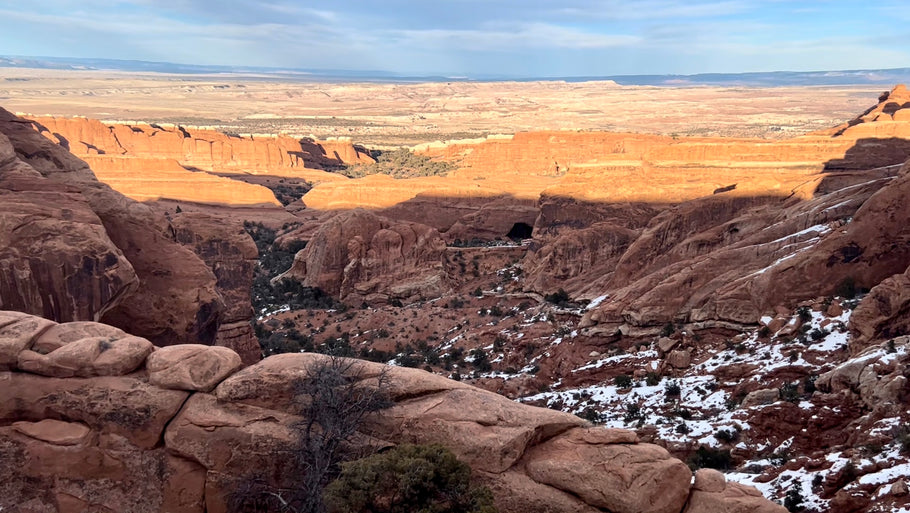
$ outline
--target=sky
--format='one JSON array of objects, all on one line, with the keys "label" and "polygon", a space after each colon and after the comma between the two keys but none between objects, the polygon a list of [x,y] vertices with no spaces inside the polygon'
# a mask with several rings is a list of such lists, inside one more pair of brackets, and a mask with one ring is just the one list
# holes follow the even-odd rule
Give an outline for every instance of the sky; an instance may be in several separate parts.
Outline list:
[{"label": "sky", "polygon": [[311,0],[0,0],[0,55],[127,59],[208,65],[257,66],[302,69],[380,70],[405,74],[458,76],[552,77],[869,69],[910,67],[910,11],[907,0],[700,0],[680,1],[658,0]]}]

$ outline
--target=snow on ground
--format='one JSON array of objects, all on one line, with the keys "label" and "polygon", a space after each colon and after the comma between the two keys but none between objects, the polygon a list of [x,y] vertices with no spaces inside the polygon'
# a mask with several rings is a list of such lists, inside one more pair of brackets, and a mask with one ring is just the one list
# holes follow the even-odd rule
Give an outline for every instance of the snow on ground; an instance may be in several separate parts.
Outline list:
[{"label": "snow on ground", "polygon": [[[827,479],[832,480],[849,465],[856,466],[861,477],[849,486],[883,486],[877,491],[883,495],[898,478],[910,479],[910,462],[900,452],[897,439],[880,449],[878,454],[848,457],[840,452],[828,455],[828,459],[812,469],[783,467],[790,459],[792,438],[777,446],[750,439],[749,409],[740,408],[728,391],[740,382],[720,382],[715,375],[724,368],[735,364],[752,370],[742,378],[767,384],[781,370],[816,376],[831,369],[848,358],[847,348],[850,336],[846,328],[852,311],[845,307],[843,313],[833,317],[806,309],[795,312],[792,320],[776,333],[762,333],[759,329],[734,338],[708,354],[697,355],[696,362],[681,376],[670,379],[653,374],[646,378],[617,383],[614,378],[591,385],[552,390],[524,397],[519,400],[570,412],[608,427],[635,429],[646,427],[653,428],[658,439],[691,447],[733,448],[760,456],[739,465],[736,471],[727,473],[728,480],[755,486],[767,497],[782,501],[789,490],[798,488],[807,512],[829,511],[829,501],[819,496]],[[655,348],[599,357],[573,370],[573,374],[617,367],[656,370],[662,361]],[[902,356],[906,348],[901,346],[889,353],[884,347],[862,355],[856,359],[886,361]],[[892,434],[901,426],[901,418],[891,416],[875,423],[871,433]],[[800,408],[820,415],[838,411],[815,405],[808,394],[793,400]],[[774,319],[765,316],[761,324],[768,325]],[[803,232],[820,231],[819,226]]]},{"label": "snow on ground", "polygon": [[602,295],[595,298],[589,302],[586,306],[585,310],[590,310],[595,308],[600,305],[603,301],[609,297],[608,293],[607,295]]}]

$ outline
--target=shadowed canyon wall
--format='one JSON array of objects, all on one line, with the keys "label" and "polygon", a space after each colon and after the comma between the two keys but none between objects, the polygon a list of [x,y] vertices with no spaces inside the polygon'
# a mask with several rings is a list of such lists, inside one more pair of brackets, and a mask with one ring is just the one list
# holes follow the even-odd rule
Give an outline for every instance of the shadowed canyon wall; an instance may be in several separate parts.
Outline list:
[{"label": "shadowed canyon wall", "polygon": [[[215,261],[249,262],[248,237],[238,225],[228,246],[248,248],[235,257],[213,258],[211,244],[227,236],[201,235],[185,246],[178,240],[176,228],[162,215],[126,197],[97,180],[87,164],[40,134],[36,124],[0,110],[0,219],[3,257],[0,266],[0,303],[1,307],[40,315],[56,321],[104,321],[130,330],[160,345],[194,342],[209,344],[217,342],[224,321],[237,321],[240,311],[249,312],[249,298],[229,294],[238,284],[223,286],[215,275],[221,273]],[[228,231],[223,220],[195,220],[193,229],[197,234],[219,229]],[[237,349],[249,359],[248,344]],[[195,254],[197,249],[209,258],[211,265]],[[239,286],[248,293],[248,285]]]}]

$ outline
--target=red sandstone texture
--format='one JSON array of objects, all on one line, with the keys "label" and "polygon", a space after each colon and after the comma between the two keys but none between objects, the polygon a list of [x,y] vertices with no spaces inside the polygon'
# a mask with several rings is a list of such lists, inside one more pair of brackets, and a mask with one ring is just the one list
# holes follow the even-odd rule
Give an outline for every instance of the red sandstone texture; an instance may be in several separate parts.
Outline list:
[{"label": "red sandstone texture", "polygon": [[[165,217],[100,183],[85,163],[41,135],[33,123],[0,110],[0,194],[5,198],[0,207],[4,255],[0,277],[0,303],[3,307],[44,316],[57,321],[102,320],[144,336],[159,345],[193,342],[214,343],[225,315],[225,302],[212,269],[193,250],[178,243],[173,226]],[[229,321],[237,321],[236,313],[227,315]],[[243,235],[234,235],[233,248]]]},{"label": "red sandstone texture", "polygon": [[[305,224],[284,237],[310,241],[291,274],[351,302],[415,301],[402,309],[353,311],[350,319],[333,318],[339,332],[351,332],[353,341],[386,349],[420,339],[458,345],[461,350],[493,348],[498,373],[474,373],[479,384],[512,396],[530,396],[550,385],[560,389],[531,399],[582,414],[585,386],[625,374],[642,381],[648,372],[684,380],[707,397],[710,382],[730,399],[744,393],[743,410],[723,420],[725,428],[740,420],[750,426],[750,445],[734,450],[736,461],[758,461],[789,442],[800,459],[747,478],[786,484],[796,468],[825,476],[820,493],[834,511],[865,511],[884,496],[895,507],[905,503],[900,480],[873,481],[900,461],[890,457],[863,458],[864,446],[893,443],[897,426],[906,421],[907,301],[902,289],[910,263],[907,228],[907,150],[904,90],[898,87],[869,112],[885,113],[834,131],[782,142],[685,139],[616,134],[530,134],[441,150],[440,158],[459,158],[462,166],[452,177],[408,180],[373,177],[318,186],[306,197]],[[544,484],[593,505],[598,499],[575,478],[547,475],[531,464],[523,476],[502,474],[502,489],[538,490]],[[518,221],[535,227],[528,245],[505,248],[441,248],[441,241],[502,237]],[[714,500],[748,499],[751,495],[731,486],[720,489],[709,474],[696,489],[713,494],[688,503],[723,510]],[[863,298],[849,322],[854,338],[848,338],[844,307],[831,299],[848,282],[873,291]],[[598,299],[588,307],[519,307],[519,301],[534,302],[561,287],[573,298]],[[443,305],[421,306],[420,300],[481,291],[468,307],[453,311],[449,326]],[[781,388],[808,378],[818,374],[819,390],[794,402],[781,401]],[[579,462],[570,455],[577,440],[554,440],[560,456],[542,468],[572,469]],[[667,445],[675,454],[690,455],[716,426]],[[803,326],[827,331],[833,341],[826,350],[797,340]],[[72,356],[45,358],[26,353],[26,369],[57,369]],[[635,390],[618,392],[612,416],[620,419],[637,396]],[[661,418],[661,427],[644,426],[638,435],[659,442],[673,426]],[[810,324],[788,318],[797,305],[816,311]],[[272,320],[312,324],[318,320],[293,311]],[[848,461],[869,478],[851,483],[843,466]],[[398,320],[389,340],[367,335]],[[28,343],[21,334],[10,338],[14,353]],[[698,414],[717,415],[726,406],[714,403]],[[884,137],[870,136],[878,122],[888,125]],[[111,368],[90,354],[91,368]],[[379,212],[344,211],[359,204]],[[20,359],[8,357],[0,366],[15,367]],[[675,330],[672,337],[657,337],[668,325]],[[240,288],[228,285],[218,293],[236,294]],[[834,463],[825,456],[835,447],[838,455]],[[492,320],[492,306],[506,310]],[[612,451],[598,449],[598,457],[612,457]],[[760,325],[768,326],[769,336],[758,335]],[[242,268],[243,251],[232,265]],[[574,144],[580,161],[571,160]],[[187,239],[187,246],[206,248]],[[465,362],[455,372],[467,373]]]},{"label": "red sandstone texture", "polygon": [[[49,327],[18,328],[38,318],[14,312],[0,312],[0,354],[13,362],[11,371],[2,372],[4,401],[0,402],[0,508],[36,511],[222,512],[231,484],[256,469],[279,485],[293,485],[294,477],[281,472],[280,452],[293,442],[300,418],[293,404],[294,380],[326,356],[310,354],[277,355],[238,372],[240,357],[224,347],[176,346],[153,351],[150,342],[124,334],[100,339],[94,336],[104,325],[80,325],[67,343],[43,355],[32,350]],[[369,419],[363,428],[366,444],[442,443],[471,466],[478,481],[490,486],[503,512],[595,511],[673,513],[684,510],[695,513],[723,510],[776,513],[784,510],[751,488],[727,482],[722,475],[701,471],[692,486],[690,469],[659,446],[641,442],[633,431],[595,428],[573,415],[518,404],[498,395],[417,370],[387,367],[392,405]],[[372,386],[384,366],[361,361],[352,369],[364,386]],[[58,366],[34,366],[30,362],[40,357]],[[20,341],[15,347],[5,344],[10,338]]]},{"label": "red sandstone texture", "polygon": [[[525,291],[544,294],[563,288],[575,297],[592,298],[608,293],[609,299],[587,314],[583,325],[612,330],[679,322],[724,321],[750,325],[777,306],[789,308],[799,301],[831,293],[846,279],[868,288],[907,269],[907,209],[902,207],[908,177],[898,169],[910,156],[910,143],[901,138],[873,139],[853,127],[833,134],[815,134],[784,141],[688,139],[644,135],[564,132],[518,134],[513,137],[424,149],[429,155],[458,161],[460,167],[452,176],[401,180],[377,176],[318,185],[302,199],[310,209],[327,210],[365,207],[386,217],[430,225],[447,241],[503,238],[515,223],[533,224],[533,240],[522,261]],[[304,274],[312,285],[330,282],[314,276],[336,276],[350,259],[333,263],[310,258]],[[309,253],[346,254],[347,236],[323,237]],[[397,283],[392,273],[385,280],[376,271],[363,278],[363,287],[375,290]],[[894,110],[907,91],[898,86],[873,111]],[[890,122],[890,133],[910,135],[910,124],[889,117]],[[414,258],[402,253],[399,265],[414,268]],[[357,276],[348,277],[346,291],[357,289]],[[298,233],[317,233],[311,226]],[[328,288],[337,294],[341,289],[333,284]]]},{"label": "red sandstone texture", "polygon": [[32,119],[50,136],[54,137],[76,155],[125,155],[130,157],[175,160],[184,166],[213,171],[267,174],[284,169],[320,169],[344,163],[372,163],[372,158],[363,151],[356,148],[348,141],[341,140],[321,142],[295,139],[287,136],[263,137],[229,135],[211,130],[165,125],[104,123],[100,121],[81,118],[58,118],[41,117]]},{"label": "red sandstone texture", "polygon": [[130,198],[142,201],[164,198],[191,202],[233,205],[279,204],[270,190],[263,187],[216,176],[206,172],[292,176],[316,182],[341,180],[345,177],[321,171],[342,165],[368,163],[374,161],[365,151],[346,140],[314,141],[281,137],[227,135],[216,131],[165,125],[106,123],[92,119],[41,117],[32,119],[43,135],[87,161],[99,179]]}]

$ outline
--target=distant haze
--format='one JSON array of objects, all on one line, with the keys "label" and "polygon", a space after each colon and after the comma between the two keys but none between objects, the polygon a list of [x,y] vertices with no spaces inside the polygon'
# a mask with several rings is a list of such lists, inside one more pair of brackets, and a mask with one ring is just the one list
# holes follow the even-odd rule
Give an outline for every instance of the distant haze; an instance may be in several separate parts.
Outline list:
[{"label": "distant haze", "polygon": [[214,75],[239,75],[248,80],[279,80],[285,82],[389,82],[396,83],[419,82],[444,82],[462,80],[486,81],[495,80],[529,80],[556,79],[571,82],[602,80],[612,80],[621,85],[686,87],[691,86],[738,86],[761,87],[795,86],[880,85],[892,85],[898,83],[910,83],[910,68],[902,68],[875,70],[844,70],[801,72],[707,73],[688,75],[640,75],[537,77],[532,76],[516,78],[503,75],[460,76],[414,75],[375,70],[286,69],[266,67],[198,65],[126,60],[7,56],[0,56],[0,68],[17,68],[71,70],[102,70],[130,72],[180,74],[191,80],[195,77],[202,79]]},{"label": "distant haze", "polygon": [[381,70],[397,75],[483,78],[578,77],[791,71],[892,69],[910,67],[910,11],[905,0],[858,1],[854,0],[625,0],[181,0],[42,0],[41,2],[0,2],[0,51],[8,55],[113,59],[215,66],[364,71]]}]

